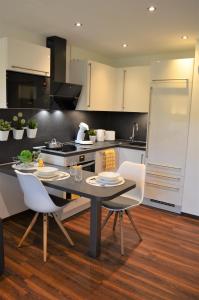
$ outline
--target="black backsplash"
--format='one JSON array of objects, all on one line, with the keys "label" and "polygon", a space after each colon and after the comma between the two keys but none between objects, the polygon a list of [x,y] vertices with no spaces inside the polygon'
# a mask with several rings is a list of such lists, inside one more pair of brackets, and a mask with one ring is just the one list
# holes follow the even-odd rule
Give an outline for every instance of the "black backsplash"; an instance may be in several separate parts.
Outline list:
[{"label": "black backsplash", "polygon": [[[144,113],[109,112],[100,112],[66,111],[52,111],[52,112],[41,110],[23,109],[24,118],[27,120],[34,117],[38,122],[38,131],[36,139],[28,139],[25,132],[23,140],[14,140],[11,133],[10,133],[8,142],[0,142],[0,163],[8,162],[12,160],[12,157],[19,153],[23,148],[31,148],[36,145],[42,145],[44,141],[51,140],[54,136],[58,140],[62,142],[74,140],[78,130],[78,126],[80,122],[84,122],[88,124],[90,128],[112,130],[116,130],[116,139],[128,139],[132,132],[132,126],[133,122],[138,122],[139,126],[139,131],[136,138],[142,140],[146,140],[147,126],[147,119],[148,115]],[[13,115],[20,111],[15,109],[0,109],[0,119],[11,121]]]}]

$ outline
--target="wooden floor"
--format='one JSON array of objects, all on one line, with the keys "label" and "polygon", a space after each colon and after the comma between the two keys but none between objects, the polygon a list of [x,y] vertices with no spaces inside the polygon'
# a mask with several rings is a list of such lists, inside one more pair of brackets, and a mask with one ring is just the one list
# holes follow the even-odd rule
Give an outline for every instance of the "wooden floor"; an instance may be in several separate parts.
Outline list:
[{"label": "wooden floor", "polygon": [[186,300],[199,299],[199,221],[189,218],[149,208],[142,206],[134,210],[134,218],[139,228],[144,241],[140,243],[127,218],[125,218],[125,257],[120,257],[119,227],[113,235],[112,230],[113,217],[103,231],[102,254],[98,260],[94,260],[86,255],[88,244],[89,212],[88,212],[70,221],[65,224],[75,242],[75,247],[71,248],[52,220],[50,224],[49,245],[49,255],[47,263],[43,263],[42,259],[41,218],[22,248],[18,249],[16,245],[33,215],[27,213],[16,216],[4,223],[6,266],[5,274],[0,280],[0,299],[47,299],[51,300],[66,299],[99,299],[103,300],[110,299],[133,299],[153,300],[165,299]]}]

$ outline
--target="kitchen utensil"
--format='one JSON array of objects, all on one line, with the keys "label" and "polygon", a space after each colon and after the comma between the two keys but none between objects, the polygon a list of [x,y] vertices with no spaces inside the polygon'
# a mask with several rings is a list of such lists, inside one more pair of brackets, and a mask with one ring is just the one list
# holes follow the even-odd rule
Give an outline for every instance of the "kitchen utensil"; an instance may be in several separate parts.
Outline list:
[{"label": "kitchen utensil", "polygon": [[45,142],[46,148],[51,149],[55,149],[53,150],[60,149],[63,147],[63,143],[60,142],[55,139],[57,138],[53,138],[51,141],[47,142]]},{"label": "kitchen utensil", "polygon": [[99,142],[103,142],[105,138],[105,130],[103,129],[97,129],[96,131],[97,135],[96,133],[97,141]]},{"label": "kitchen utensil", "polygon": [[82,143],[80,142],[84,141],[85,135],[85,131],[88,130],[89,130],[89,126],[85,123],[81,122],[79,125],[79,129],[76,140],[75,139],[75,143]]},{"label": "kitchen utensil", "polygon": [[110,141],[116,140],[115,139],[115,131],[107,130],[105,132],[105,140]]}]

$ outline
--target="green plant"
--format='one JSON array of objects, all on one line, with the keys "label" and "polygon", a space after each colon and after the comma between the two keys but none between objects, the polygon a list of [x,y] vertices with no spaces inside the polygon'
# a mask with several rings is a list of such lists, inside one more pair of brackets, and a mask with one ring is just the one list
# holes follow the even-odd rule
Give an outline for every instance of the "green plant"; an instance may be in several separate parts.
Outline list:
[{"label": "green plant", "polygon": [[28,163],[32,162],[33,158],[32,152],[29,150],[22,150],[19,156],[18,157],[20,161],[20,162],[24,163]]},{"label": "green plant", "polygon": [[96,131],[94,129],[90,129],[89,131],[88,129],[88,135],[91,136],[96,136]]},{"label": "green plant", "polygon": [[28,120],[27,124],[29,129],[36,129],[38,126],[38,124],[35,119],[32,119]]},{"label": "green plant", "polygon": [[24,118],[23,117],[23,113],[21,112],[20,111],[17,115],[13,116],[12,123],[13,123],[13,127],[18,130],[22,130],[25,125],[25,121],[26,122]]},{"label": "green plant", "polygon": [[6,121],[5,121],[2,119],[0,119],[0,131],[10,131],[11,130],[11,126],[10,122]]}]

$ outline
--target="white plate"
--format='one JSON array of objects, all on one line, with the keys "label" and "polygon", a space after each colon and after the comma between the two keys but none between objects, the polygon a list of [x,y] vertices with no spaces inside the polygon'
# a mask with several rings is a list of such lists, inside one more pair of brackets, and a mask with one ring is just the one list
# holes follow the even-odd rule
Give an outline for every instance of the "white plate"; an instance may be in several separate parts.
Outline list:
[{"label": "white plate", "polygon": [[50,175],[50,177],[55,176],[57,171],[58,171],[58,169],[54,167],[38,167],[37,171],[39,176],[45,177],[49,177]]},{"label": "white plate", "polygon": [[55,173],[57,174],[51,177],[43,177],[39,175],[38,176],[38,171],[36,171],[35,173],[34,171],[34,176],[35,174],[38,178],[39,179],[42,181],[53,181],[60,180],[64,180],[70,177],[70,174],[66,172],[58,171]]},{"label": "white plate", "polygon": [[123,181],[123,177],[119,176],[121,177],[116,178],[118,179],[116,180],[111,181],[102,179],[98,177],[96,178],[96,182],[100,183],[101,184],[113,185],[116,184],[121,183],[119,182]]},{"label": "white plate", "polygon": [[88,177],[86,180],[86,184],[87,183],[94,186],[103,187],[112,187],[119,186],[125,183],[125,181],[122,177],[122,180],[116,184],[109,184],[101,183],[97,182],[97,180],[98,176],[90,176],[92,177]]},{"label": "white plate", "polygon": [[23,163],[21,164],[14,164],[13,163],[12,168],[20,171],[26,171],[24,170],[28,171],[35,170],[37,169],[37,165],[36,164],[34,165],[32,164],[28,165],[24,165]]},{"label": "white plate", "polygon": [[105,180],[109,181],[108,180],[112,181],[114,180],[118,180],[118,179],[120,176],[120,174],[116,172],[102,172],[98,174],[98,177],[101,179]]}]

